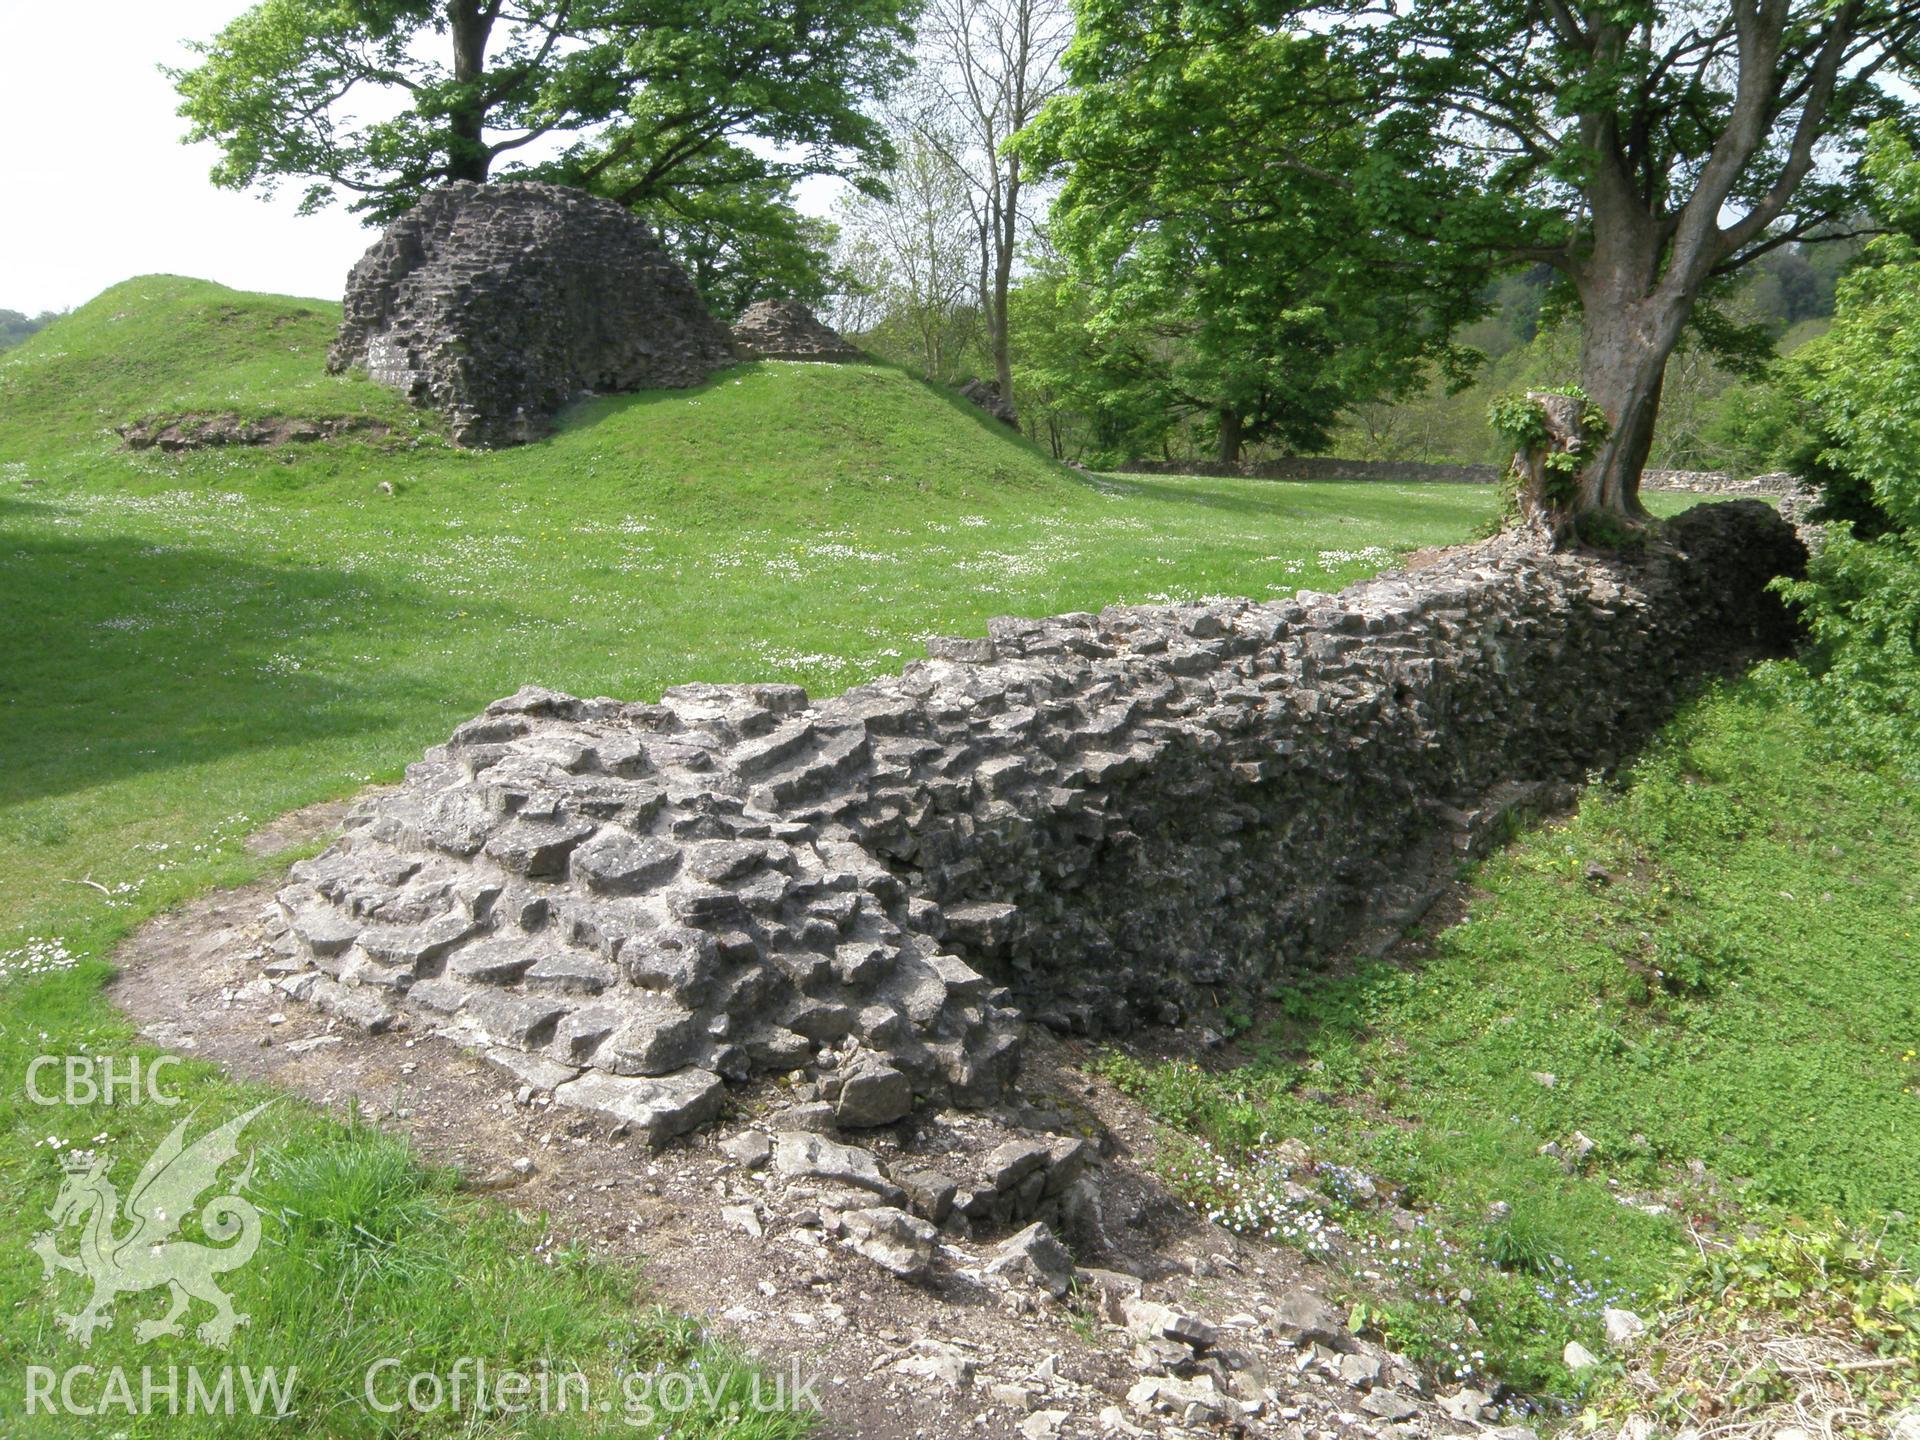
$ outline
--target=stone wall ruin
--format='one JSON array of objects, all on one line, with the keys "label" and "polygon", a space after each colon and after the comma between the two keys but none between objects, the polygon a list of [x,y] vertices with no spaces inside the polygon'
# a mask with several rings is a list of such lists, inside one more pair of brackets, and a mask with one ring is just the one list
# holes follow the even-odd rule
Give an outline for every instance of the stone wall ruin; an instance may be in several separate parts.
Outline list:
[{"label": "stone wall ruin", "polygon": [[456,444],[486,446],[524,442],[544,434],[556,412],[582,393],[692,387],[735,359],[731,337],[709,312],[691,281],[641,219],[619,205],[574,189],[528,182],[453,183],[434,191],[389,227],[349,273],[341,331],[327,358],[330,372],[363,365],[372,379],[400,390],[414,403],[443,411]]},{"label": "stone wall ruin", "polygon": [[965,1104],[991,1101],[1014,1066],[1023,1015],[1072,1032],[1201,1020],[1244,1008],[1352,934],[1413,852],[1500,786],[1576,780],[1632,751],[1693,680],[1788,639],[1787,619],[1765,583],[1805,562],[1794,531],[1762,502],[1701,505],[1670,522],[1641,558],[1547,551],[1512,535],[1330,594],[993,621],[986,638],[938,639],[905,672],[816,703],[786,685],[685,686],[647,705],[527,690],[489,707],[409,770],[405,786],[368,804],[333,850],[298,867],[280,898],[282,987],[374,1029],[400,1023],[445,1028],[578,1102],[624,1115],[657,1139],[709,1119],[730,1079],[808,1070],[842,1125],[889,1123],[922,1097]]},{"label": "stone wall ruin", "polygon": [[974,377],[958,388],[959,396],[1007,426],[1018,430],[1018,417],[1010,401],[1003,397],[995,382]]},{"label": "stone wall ruin", "polygon": [[761,300],[749,306],[731,328],[733,341],[742,358],[819,362],[841,362],[861,359],[861,353],[838,333],[818,319],[803,303],[790,300]]},{"label": "stone wall ruin", "polygon": [[[1178,461],[1134,460],[1117,465],[1108,473],[1262,479],[1313,482],[1345,481],[1396,484],[1450,483],[1484,485],[1500,484],[1508,471],[1506,465],[1348,459],[1322,456],[1296,456],[1225,463],[1194,459]],[[1790,473],[1778,472],[1743,478],[1724,473],[1649,469],[1642,472],[1642,490],[1753,497],[1798,495],[1802,482]]]}]

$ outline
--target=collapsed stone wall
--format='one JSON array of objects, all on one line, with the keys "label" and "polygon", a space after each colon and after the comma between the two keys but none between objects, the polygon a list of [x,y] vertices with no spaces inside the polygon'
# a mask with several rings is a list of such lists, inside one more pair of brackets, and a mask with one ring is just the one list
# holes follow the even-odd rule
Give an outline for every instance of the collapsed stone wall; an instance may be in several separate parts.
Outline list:
[{"label": "collapsed stone wall", "polygon": [[1018,429],[1019,425],[1018,417],[1010,401],[1002,395],[996,382],[974,377],[958,388],[959,396],[1007,426]]},{"label": "collapsed stone wall", "polygon": [[815,704],[794,686],[686,686],[648,705],[524,690],[462,726],[282,892],[286,988],[375,1028],[411,1017],[545,1067],[542,1083],[607,1099],[618,1089],[654,1134],[698,1124],[718,1107],[722,1078],[815,1069],[842,1125],[888,1123],[923,1095],[967,1104],[991,1098],[1014,1062],[1021,1012],[1071,1031],[1193,1020],[1246,1005],[1354,930],[1367,904],[1456,810],[1511,782],[1572,781],[1624,755],[1658,724],[1689,680],[1787,638],[1786,617],[1765,584],[1805,562],[1793,530],[1763,503],[1702,505],[1669,523],[1640,559],[1545,551],[1514,535],[1329,594],[993,621],[984,639],[936,639],[905,672]]},{"label": "collapsed stone wall", "polygon": [[1642,477],[1642,488],[1700,494],[1742,496],[1791,496],[1799,494],[1803,485],[1798,477],[1788,472],[1772,472],[1745,478],[1731,476],[1722,472],[1663,471],[1647,470]]},{"label": "collapsed stone wall", "polygon": [[641,219],[615,203],[573,189],[529,182],[455,183],[434,191],[391,225],[353,268],[347,283],[342,328],[328,355],[329,371],[364,365],[370,377],[446,414],[452,439],[462,445],[502,445],[537,438],[560,408],[583,392],[690,387],[736,359],[730,334],[710,315],[693,284]]},{"label": "collapsed stone wall", "polygon": [[315,442],[352,434],[379,437],[390,432],[388,423],[364,415],[313,419],[278,417],[248,420],[232,412],[218,414],[193,413],[169,419],[153,418],[114,427],[129,452],[153,449],[173,453],[231,446],[272,447],[293,443]]},{"label": "collapsed stone wall", "polygon": [[854,361],[861,358],[859,351],[835,331],[818,319],[806,305],[794,300],[762,300],[748,307],[733,325],[731,335],[742,358],[822,362]]}]

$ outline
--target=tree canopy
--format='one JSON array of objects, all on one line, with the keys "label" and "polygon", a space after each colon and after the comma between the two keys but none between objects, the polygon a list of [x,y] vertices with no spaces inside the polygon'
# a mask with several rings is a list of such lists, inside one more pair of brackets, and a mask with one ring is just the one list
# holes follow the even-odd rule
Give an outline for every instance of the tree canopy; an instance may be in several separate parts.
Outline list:
[{"label": "tree canopy", "polygon": [[1752,347],[1756,337],[1733,330],[1709,307],[1718,285],[1750,261],[1795,242],[1847,236],[1868,195],[1863,140],[1872,122],[1913,125],[1914,107],[1892,78],[1920,34],[1920,6],[1874,0],[1733,0],[1729,3],[1575,3],[1565,0],[1355,0],[1336,4],[1267,7],[1267,22],[1320,33],[1365,79],[1377,135],[1422,130],[1435,138],[1433,167],[1407,180],[1440,186],[1431,205],[1455,254],[1483,253],[1491,262],[1544,262],[1566,278],[1584,315],[1579,381],[1608,417],[1609,435],[1586,468],[1573,507],[1638,516],[1637,480],[1651,443],[1667,361],[1689,321],[1726,351]]},{"label": "tree canopy", "polygon": [[[743,146],[723,142],[673,168],[663,179],[645,186],[627,202],[651,222],[716,314],[731,319],[762,298],[789,298],[815,305],[825,299],[833,283],[832,251],[836,228],[824,219],[802,215],[795,206],[792,181],[786,168]],[[635,168],[647,162],[633,159],[604,168],[595,183],[619,194],[636,184]]]},{"label": "tree canopy", "polygon": [[[1712,350],[1751,365],[1768,340],[1719,308],[1729,279],[1752,261],[1855,235],[1868,188],[1861,161],[1870,123],[1913,129],[1916,107],[1894,77],[1920,37],[1920,6],[1888,0],[1732,0],[1726,4],[1543,0],[1185,0],[1079,0],[1080,33],[1068,62],[1080,89],[1052,106],[1022,142],[1069,176],[1055,226],[1088,275],[1108,268],[1116,305],[1179,294],[1192,313],[1196,355],[1241,349],[1237,378],[1258,373],[1251,348],[1270,341],[1295,359],[1268,366],[1270,378],[1294,383],[1329,363],[1326,403],[1392,384],[1421,348],[1391,330],[1395,309],[1418,333],[1463,313],[1457,298],[1514,266],[1550,266],[1582,313],[1578,379],[1609,421],[1570,504],[1633,517],[1669,357],[1688,327]],[[1312,385],[1289,408],[1313,413]],[[1230,404],[1265,396],[1261,383]]]},{"label": "tree canopy", "polygon": [[[483,180],[501,170],[585,186],[637,206],[729,183],[748,191],[814,174],[844,174],[886,159],[886,132],[862,107],[904,75],[911,11],[905,0],[371,0],[262,0],[197,49],[201,63],[172,71],[191,139],[217,143],[216,185],[271,192],[284,181],[303,183],[302,208],[310,211],[344,195],[355,210],[381,221],[407,210],[425,190],[450,179]],[[748,140],[780,158],[739,167]]]},{"label": "tree canopy", "polygon": [[1381,223],[1399,210],[1403,174],[1427,170],[1424,138],[1369,126],[1359,79],[1321,38],[1275,30],[1242,9],[1121,0],[1087,0],[1067,65],[1076,89],[1052,104],[1021,140],[1022,150],[1066,179],[1052,216],[1052,235],[1099,297],[1093,334],[1160,337],[1168,391],[1182,407],[1212,415],[1221,460],[1236,459],[1242,444],[1270,438],[1300,449],[1322,445],[1343,408],[1417,384],[1432,363],[1458,365],[1451,332],[1480,308],[1480,277],[1437,253],[1439,240],[1409,212],[1400,226]]},{"label": "tree canopy", "polygon": [[17,311],[0,309],[0,351],[23,342],[58,317],[54,312],[45,311],[33,316]]}]

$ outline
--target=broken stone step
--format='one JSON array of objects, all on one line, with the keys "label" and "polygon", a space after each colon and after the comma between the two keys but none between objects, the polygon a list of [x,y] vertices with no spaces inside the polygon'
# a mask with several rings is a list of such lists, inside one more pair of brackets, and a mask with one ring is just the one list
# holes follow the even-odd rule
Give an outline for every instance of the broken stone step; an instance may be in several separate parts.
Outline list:
[{"label": "broken stone step", "polygon": [[720,1113],[725,1097],[725,1083],[714,1073],[691,1069],[659,1077],[621,1077],[590,1070],[553,1088],[556,1103],[606,1114],[626,1125],[650,1145],[656,1146],[713,1120]]}]

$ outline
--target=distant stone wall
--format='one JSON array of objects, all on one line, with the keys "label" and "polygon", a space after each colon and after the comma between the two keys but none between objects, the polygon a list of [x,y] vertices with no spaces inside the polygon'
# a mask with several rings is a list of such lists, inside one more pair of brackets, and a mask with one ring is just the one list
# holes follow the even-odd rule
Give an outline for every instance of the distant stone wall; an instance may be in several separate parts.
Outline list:
[{"label": "distant stone wall", "polygon": [[1669,523],[1641,560],[1540,550],[1514,534],[1331,594],[992,621],[987,638],[938,639],[903,673],[816,703],[792,686],[687,686],[649,705],[524,691],[463,726],[283,892],[285,986],[364,1024],[430,1023],[543,1068],[544,1084],[631,1088],[668,1134],[713,1113],[723,1079],[802,1069],[816,1072],[847,1123],[885,1123],[922,1095],[970,1103],[995,1095],[1018,1046],[1020,1012],[1071,1031],[1190,1021],[1244,1008],[1353,931],[1368,909],[1405,883],[1409,856],[1450,836],[1489,794],[1579,778],[1632,752],[1693,680],[1787,639],[1787,619],[1765,584],[1805,561],[1794,531],[1765,504],[1701,505]]},{"label": "distant stone wall", "polygon": [[1643,475],[1643,488],[1687,493],[1744,496],[1778,496],[1799,495],[1802,487],[1799,478],[1789,473],[1777,472],[1741,479],[1719,472],[1649,471]]},{"label": "distant stone wall", "polygon": [[582,393],[694,386],[736,358],[730,335],[709,313],[691,281],[639,218],[615,203],[564,187],[523,182],[455,183],[434,191],[392,225],[354,267],[347,282],[342,329],[327,358],[332,372],[362,365],[372,379],[398,389],[416,404],[441,409],[457,444],[485,446],[524,442],[544,433],[558,410]]},{"label": "distant stone wall", "polygon": [[1305,481],[1361,481],[1395,483],[1436,483],[1491,484],[1500,479],[1500,466],[1432,464],[1417,462],[1348,460],[1326,457],[1284,457],[1276,459],[1232,464],[1198,461],[1132,461],[1116,467],[1114,473],[1188,475]]},{"label": "distant stone wall", "polygon": [[[1502,468],[1494,465],[1458,465],[1415,462],[1350,460],[1325,457],[1287,457],[1278,459],[1228,465],[1198,461],[1167,462],[1138,460],[1121,465],[1112,473],[1187,475],[1304,481],[1358,481],[1362,482],[1492,484],[1502,478]],[[1800,482],[1794,476],[1776,473],[1741,480],[1721,472],[1650,470],[1643,472],[1642,489],[1730,495],[1778,495],[1796,493]]]}]

